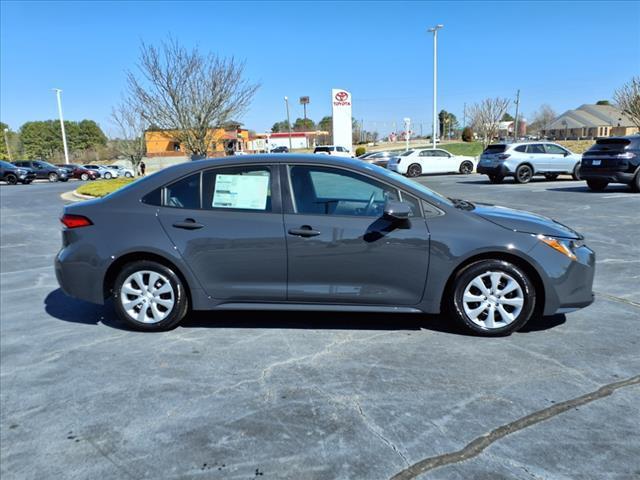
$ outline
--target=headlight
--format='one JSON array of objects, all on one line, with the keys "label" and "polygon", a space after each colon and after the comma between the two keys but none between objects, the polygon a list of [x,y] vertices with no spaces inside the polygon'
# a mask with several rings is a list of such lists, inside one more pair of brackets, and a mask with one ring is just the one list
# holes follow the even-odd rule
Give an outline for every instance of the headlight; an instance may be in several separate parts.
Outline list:
[{"label": "headlight", "polygon": [[543,243],[566,256],[572,260],[577,260],[577,256],[574,253],[576,249],[583,245],[580,240],[575,240],[558,238],[550,237],[542,235],[538,235],[537,238]]}]

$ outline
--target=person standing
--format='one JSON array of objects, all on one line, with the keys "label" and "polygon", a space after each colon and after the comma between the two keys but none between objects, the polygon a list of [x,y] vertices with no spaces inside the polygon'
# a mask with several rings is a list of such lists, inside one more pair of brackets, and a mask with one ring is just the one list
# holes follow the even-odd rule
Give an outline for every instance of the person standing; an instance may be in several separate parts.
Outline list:
[{"label": "person standing", "polygon": [[145,162],[142,160],[139,165],[139,168],[140,176],[145,176],[146,166]]}]

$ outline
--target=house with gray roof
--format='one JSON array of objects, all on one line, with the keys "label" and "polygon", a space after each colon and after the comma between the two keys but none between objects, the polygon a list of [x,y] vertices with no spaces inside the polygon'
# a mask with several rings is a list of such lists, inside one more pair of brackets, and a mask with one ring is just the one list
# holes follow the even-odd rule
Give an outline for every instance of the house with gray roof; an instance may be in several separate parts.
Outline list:
[{"label": "house with gray roof", "polygon": [[593,139],[599,137],[631,135],[640,131],[633,123],[631,118],[613,105],[605,105],[585,104],[576,109],[567,111],[562,114],[541,131],[543,136],[558,139]]}]

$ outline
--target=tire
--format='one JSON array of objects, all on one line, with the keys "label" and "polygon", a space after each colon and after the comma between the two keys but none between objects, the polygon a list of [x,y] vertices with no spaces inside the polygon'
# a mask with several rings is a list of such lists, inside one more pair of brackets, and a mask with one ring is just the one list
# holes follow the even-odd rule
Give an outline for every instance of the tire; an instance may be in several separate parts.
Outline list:
[{"label": "tire", "polygon": [[58,173],[52,172],[50,174],[49,172],[48,178],[49,182],[57,182],[59,179]]},{"label": "tire", "polygon": [[124,176],[127,178],[131,178],[134,176],[130,173],[132,172],[125,172]]},{"label": "tire", "polygon": [[107,179],[107,180],[112,178],[112,174],[109,172],[107,172],[104,174],[104,178]]},{"label": "tire", "polygon": [[532,168],[528,165],[524,164],[519,166],[516,170],[514,177],[516,183],[523,184],[529,183],[533,176],[533,172]]},{"label": "tire", "polygon": [[8,174],[7,176],[6,174],[5,180],[8,184],[12,185],[16,185],[18,183],[18,179],[16,175],[12,174]]},{"label": "tire", "polygon": [[640,193],[640,171],[638,171],[635,175],[630,185],[631,191],[635,193]]},{"label": "tire", "polygon": [[500,184],[504,181],[504,177],[500,175],[489,175],[489,179],[491,183],[496,184]]},{"label": "tire", "polygon": [[460,165],[459,172],[462,174],[471,174],[473,171],[473,167],[474,169],[473,163],[469,161],[465,161]]},{"label": "tire", "polygon": [[598,192],[601,192],[605,190],[608,185],[609,182],[605,180],[597,179],[587,179],[587,184],[590,190]]},{"label": "tire", "polygon": [[549,181],[553,181],[557,179],[559,175],[560,174],[545,174],[545,178]]},{"label": "tire", "polygon": [[[536,293],[534,285],[526,273],[519,267],[505,260],[481,260],[466,267],[456,274],[453,285],[453,294],[449,299],[449,309],[457,321],[470,331],[481,336],[496,336],[507,335],[523,327],[533,315],[536,304]],[[509,289],[505,294],[495,293]],[[477,296],[478,302],[474,301]]]},{"label": "tire", "polygon": [[422,170],[420,165],[416,163],[409,165],[408,169],[407,170],[407,177],[411,177],[411,178],[419,176],[422,174]]},{"label": "tire", "polygon": [[81,180],[83,181],[87,181],[89,179],[89,175],[86,173],[82,173],[80,177]]},{"label": "tire", "polygon": [[581,164],[579,163],[577,163],[574,168],[572,174],[572,178],[577,181],[581,180],[580,175],[580,168]]},{"label": "tire", "polygon": [[[151,261],[143,260],[126,264],[119,273],[115,280],[113,292],[115,310],[119,318],[131,328],[142,331],[163,331],[175,328],[185,316],[188,310],[188,297],[183,283],[175,272],[164,265]],[[149,283],[157,276],[154,284],[156,288],[149,290]]]}]

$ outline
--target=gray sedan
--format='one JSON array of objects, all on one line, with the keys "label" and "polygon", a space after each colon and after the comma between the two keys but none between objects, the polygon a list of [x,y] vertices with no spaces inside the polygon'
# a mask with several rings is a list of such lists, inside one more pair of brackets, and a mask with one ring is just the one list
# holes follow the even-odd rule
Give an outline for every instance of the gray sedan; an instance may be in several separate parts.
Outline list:
[{"label": "gray sedan", "polygon": [[361,160],[318,155],[257,155],[181,163],[139,180],[104,198],[70,205],[63,212],[63,247],[55,260],[58,282],[68,295],[102,305],[110,296],[120,318],[133,328],[150,331],[174,328],[190,310],[240,309],[261,310],[304,310],[444,313],[480,335],[504,335],[520,328],[533,317],[571,311],[591,304],[595,257],[577,232],[552,220],[526,212],[446,198],[413,181]]}]

